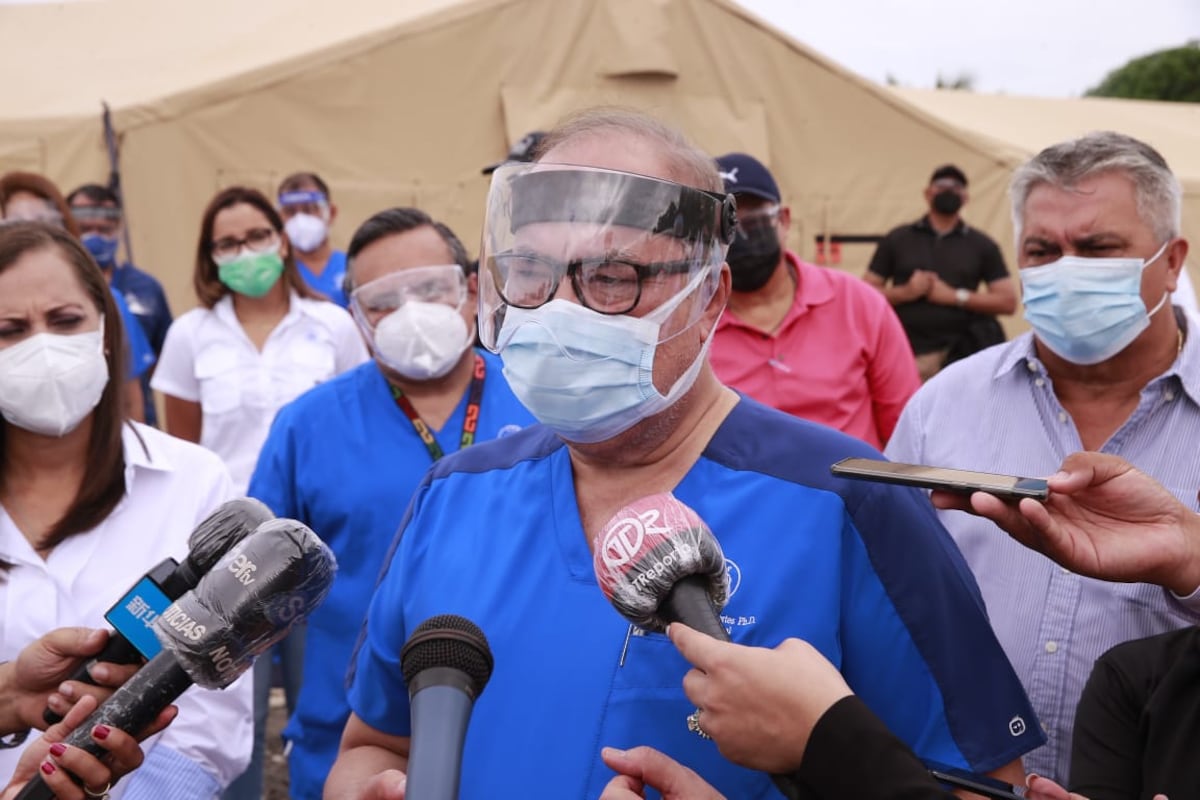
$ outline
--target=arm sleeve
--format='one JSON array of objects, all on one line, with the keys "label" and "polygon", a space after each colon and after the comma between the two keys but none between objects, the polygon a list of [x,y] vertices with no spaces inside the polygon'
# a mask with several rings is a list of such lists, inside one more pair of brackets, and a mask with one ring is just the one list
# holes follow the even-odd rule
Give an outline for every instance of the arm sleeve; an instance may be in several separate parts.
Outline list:
[{"label": "arm sleeve", "polygon": [[396,736],[411,736],[410,713],[408,691],[401,672],[400,652],[408,636],[405,621],[404,589],[413,592],[413,581],[419,581],[422,547],[420,526],[420,507],[428,491],[429,481],[428,475],[414,494],[385,561],[386,567],[375,590],[347,677],[348,701],[353,712],[368,725],[382,732]]},{"label": "arm sleeve", "polygon": [[886,445],[892,435],[898,420],[907,403],[921,385],[912,348],[894,310],[878,292],[872,291],[873,316],[878,322],[874,352],[869,363],[867,375],[875,425],[881,441]]},{"label": "arm sleeve", "polygon": [[875,483],[857,492],[849,507],[843,534],[843,598],[840,631],[842,654],[841,670],[850,686],[893,732],[926,761],[982,773],[1004,766],[1046,741],[1023,688],[993,632],[972,573],[922,490]]},{"label": "arm sleeve", "polygon": [[300,519],[307,517],[298,507],[296,481],[297,476],[295,447],[292,420],[295,415],[293,405],[289,404],[280,410],[273,421],[267,438],[260,452],[255,469],[249,483],[248,495],[263,502],[276,516]]},{"label": "arm sleeve", "polygon": [[902,741],[892,734],[859,698],[852,696],[841,700],[822,715],[811,733],[802,764],[794,776],[818,798],[854,798],[858,800],[954,800],[954,795],[940,788],[923,765]]},{"label": "arm sleeve", "polygon": [[151,380],[151,389],[192,402],[200,402],[200,386],[195,369],[195,355],[191,319],[186,315],[173,323],[167,333],[157,367]]},{"label": "arm sleeve", "polygon": [[1004,262],[1002,254],[996,242],[989,240],[987,249],[984,254],[981,273],[984,282],[989,283],[1009,277],[1009,272]]},{"label": "arm sleeve", "polygon": [[909,400],[903,408],[894,426],[884,451],[885,456],[890,460],[905,463],[921,464],[924,450],[922,419],[922,394],[919,390]]},{"label": "arm sleeve", "polygon": [[868,271],[886,279],[894,278],[894,263],[891,240],[891,234],[879,242],[868,266]]},{"label": "arm sleeve", "polygon": [[165,340],[167,332],[172,322],[172,315],[167,297],[160,284],[155,284],[153,288],[157,310],[153,317],[152,329],[150,333],[150,343],[155,353],[161,353]]},{"label": "arm sleeve", "polygon": [[1070,789],[1094,800],[1123,800],[1141,796],[1141,746],[1139,740],[1139,721],[1145,700],[1113,661],[1110,652],[1097,661],[1085,686],[1077,708],[1071,754]]}]

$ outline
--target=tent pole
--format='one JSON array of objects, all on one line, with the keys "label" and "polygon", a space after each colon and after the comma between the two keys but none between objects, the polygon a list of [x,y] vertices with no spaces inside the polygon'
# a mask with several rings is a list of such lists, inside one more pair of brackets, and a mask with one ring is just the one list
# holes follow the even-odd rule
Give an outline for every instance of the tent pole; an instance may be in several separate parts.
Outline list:
[{"label": "tent pole", "polygon": [[106,148],[110,170],[108,182],[108,187],[117,197],[118,208],[122,215],[123,243],[128,263],[133,261],[130,226],[121,188],[118,138],[112,124],[111,113],[107,102],[102,101],[102,120]]}]

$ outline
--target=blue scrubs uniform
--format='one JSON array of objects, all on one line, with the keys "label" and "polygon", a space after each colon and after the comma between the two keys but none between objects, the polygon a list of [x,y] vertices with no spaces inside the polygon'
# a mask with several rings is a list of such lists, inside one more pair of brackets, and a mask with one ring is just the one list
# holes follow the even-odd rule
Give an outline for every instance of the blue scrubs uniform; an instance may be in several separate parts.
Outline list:
[{"label": "blue scrubs uniform", "polygon": [[[411,495],[431,466],[431,454],[395,401],[388,384],[374,362],[369,362],[309,391],[278,412],[247,491],[268,505],[276,514],[300,520],[313,529],[335,552],[339,569],[327,599],[308,619],[302,686],[296,710],[283,734],[292,744],[289,762],[291,798],[320,800],[324,780],[335,759],[342,731],[351,711],[345,693],[345,674],[377,580]],[[498,357],[481,351],[487,367],[475,439],[480,442],[512,434],[535,421],[508,389]],[[435,438],[446,454],[459,450],[470,389]]]},{"label": "blue scrubs uniform", "polygon": [[[495,670],[474,709],[464,750],[462,800],[491,800],[507,786],[530,787],[539,798],[596,798],[612,775],[599,758],[601,747],[653,746],[686,764],[729,798],[779,798],[769,776],[734,765],[686,726],[693,708],[681,690],[688,665],[664,635],[633,629],[615,612],[598,588],[578,510],[568,449],[547,429],[537,425],[512,437],[442,459],[415,494],[388,568],[373,599],[349,694],[351,707],[366,723],[390,735],[411,736],[408,694],[399,666],[400,649],[416,626],[435,614],[461,614],[481,626],[494,652]],[[1025,693],[990,628],[975,581],[922,491],[831,477],[828,466],[846,456],[880,457],[862,442],[742,398],[675,491],[714,531],[729,562],[732,593],[722,619],[735,642],[772,648],[788,637],[805,638],[840,668],[848,683],[888,726],[924,760],[984,772],[1004,765],[1045,741]]]}]

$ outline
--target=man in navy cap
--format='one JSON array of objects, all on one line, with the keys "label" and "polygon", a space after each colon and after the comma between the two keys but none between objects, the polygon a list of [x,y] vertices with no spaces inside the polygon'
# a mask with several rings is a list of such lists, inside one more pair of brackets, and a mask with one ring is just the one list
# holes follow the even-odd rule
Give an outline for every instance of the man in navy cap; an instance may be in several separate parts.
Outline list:
[{"label": "man in navy cap", "polygon": [[738,233],[726,256],[733,275],[730,300],[717,328],[711,350],[711,363],[719,378],[726,384],[780,410],[833,427],[881,449],[886,443],[904,406],[919,384],[914,358],[898,318],[883,296],[847,273],[803,262],[783,245],[790,223],[790,209],[782,203],[777,183],[763,164],[747,154],[731,153],[716,159],[726,190],[737,199]]}]

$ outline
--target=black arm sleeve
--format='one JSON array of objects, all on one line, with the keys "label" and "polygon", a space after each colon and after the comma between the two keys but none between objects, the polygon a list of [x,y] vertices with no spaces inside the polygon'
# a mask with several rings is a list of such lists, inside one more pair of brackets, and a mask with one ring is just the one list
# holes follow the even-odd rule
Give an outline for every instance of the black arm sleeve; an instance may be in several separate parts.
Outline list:
[{"label": "black arm sleeve", "polygon": [[894,278],[895,269],[893,251],[892,238],[890,234],[879,242],[868,266],[868,271],[885,279],[890,279]]},{"label": "black arm sleeve", "polygon": [[811,800],[833,800],[844,798],[859,800],[954,800],[955,796],[941,788],[929,775],[924,765],[856,696],[850,696],[838,702],[821,717],[811,734],[801,766],[795,774],[810,792]]},{"label": "black arm sleeve", "polygon": [[1140,797],[1142,744],[1140,740],[1139,721],[1147,698],[1137,691],[1117,664],[1110,659],[1112,651],[1097,661],[1083,691],[1076,713],[1069,784],[1072,791],[1080,793],[1092,800],[1125,800]]},{"label": "black arm sleeve", "polygon": [[997,244],[989,239],[988,243],[990,246],[984,251],[981,267],[981,277],[986,284],[1009,277],[1009,272],[1004,262],[1002,253]]}]

